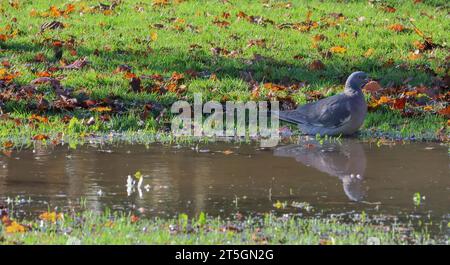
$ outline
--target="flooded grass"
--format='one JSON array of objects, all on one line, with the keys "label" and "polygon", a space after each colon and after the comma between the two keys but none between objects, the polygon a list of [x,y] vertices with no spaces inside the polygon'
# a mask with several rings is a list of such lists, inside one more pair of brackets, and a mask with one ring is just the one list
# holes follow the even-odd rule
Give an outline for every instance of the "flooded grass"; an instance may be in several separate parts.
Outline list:
[{"label": "flooded grass", "polygon": [[[448,146],[441,143],[407,143],[384,140],[366,142],[350,139],[303,138],[295,144],[288,143],[272,148],[262,148],[254,143],[195,142],[188,139],[183,143],[124,144],[107,137],[78,145],[56,145],[35,144],[28,148],[13,151],[0,157],[0,204],[8,209],[10,218],[17,221],[14,227],[11,222],[3,225],[3,243],[52,243],[65,244],[70,239],[85,244],[108,243],[191,243],[200,244],[219,243],[316,244],[320,243],[347,244],[367,244],[369,237],[379,238],[382,244],[417,244],[440,243],[447,244],[450,218],[448,203],[450,183],[448,177]],[[44,211],[65,213],[63,219],[54,214],[55,223],[43,221],[41,216]],[[178,228],[181,217],[189,228]],[[108,220],[116,224],[114,228],[104,227]],[[252,238],[253,234],[261,234],[264,240]],[[198,216],[202,212],[208,213],[208,218]],[[7,233],[8,229],[17,229],[15,233]],[[111,209],[112,214],[104,209]]]},{"label": "flooded grass", "polygon": [[[397,225],[372,225],[364,218],[352,223],[344,223],[337,219],[332,218],[320,219],[310,219],[289,215],[284,215],[280,217],[270,214],[258,217],[245,216],[238,214],[229,219],[211,218],[202,213],[192,219],[185,214],[180,214],[178,218],[166,219],[157,218],[149,219],[141,219],[134,215],[108,212],[98,213],[89,211],[60,214],[47,212],[40,215],[39,219],[35,220],[12,221],[7,217],[3,217],[3,225],[0,225],[0,244],[305,244],[312,245],[359,244],[448,244],[448,238],[433,238],[426,229],[416,230],[412,227]],[[8,226],[4,225],[9,222]]]}]

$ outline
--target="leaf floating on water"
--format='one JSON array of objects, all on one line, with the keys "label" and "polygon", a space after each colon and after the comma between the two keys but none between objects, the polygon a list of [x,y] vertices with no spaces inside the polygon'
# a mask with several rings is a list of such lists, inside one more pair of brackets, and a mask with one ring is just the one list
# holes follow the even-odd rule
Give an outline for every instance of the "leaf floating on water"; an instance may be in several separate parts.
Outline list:
[{"label": "leaf floating on water", "polygon": [[234,153],[234,152],[230,150],[226,150],[221,152],[225,155],[229,155]]},{"label": "leaf floating on water", "polygon": [[287,204],[287,202],[280,202],[278,199],[275,204],[272,205],[277,209],[282,209],[286,208]]}]

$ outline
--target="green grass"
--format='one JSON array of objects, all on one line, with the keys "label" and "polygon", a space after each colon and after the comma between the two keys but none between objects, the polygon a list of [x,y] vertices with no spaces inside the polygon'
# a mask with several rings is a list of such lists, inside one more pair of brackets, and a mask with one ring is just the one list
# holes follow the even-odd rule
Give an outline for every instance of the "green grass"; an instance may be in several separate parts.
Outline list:
[{"label": "green grass", "polygon": [[280,217],[271,214],[267,214],[261,217],[242,217],[238,220],[234,218],[225,219],[209,217],[202,213],[193,218],[181,213],[177,219],[141,219],[131,215],[110,212],[98,213],[88,211],[65,214],[60,218],[39,217],[42,220],[20,221],[15,221],[24,227],[24,231],[13,230],[5,225],[0,225],[0,244],[313,244],[368,244],[375,238],[382,244],[421,244],[438,243],[449,244],[432,237],[426,228],[420,230],[400,225],[371,225],[364,217],[352,223],[344,223],[334,218],[314,219],[307,219],[296,216]]},{"label": "green grass", "polygon": [[[166,128],[170,115],[157,119],[161,109],[168,108],[176,99],[192,98],[193,93],[202,92],[204,99],[225,100],[251,100],[252,95],[249,76],[261,87],[268,82],[287,85],[302,83],[306,85],[291,92],[281,92],[280,98],[289,96],[297,103],[306,103],[305,92],[316,90],[327,96],[340,92],[346,75],[356,70],[365,71],[384,86],[393,87],[401,85],[446,88],[435,83],[435,79],[448,76],[448,48],[450,26],[447,1],[426,1],[416,4],[411,1],[383,1],[370,4],[366,1],[293,1],[288,9],[285,1],[232,1],[225,3],[214,1],[171,1],[165,6],[152,5],[152,1],[123,1],[111,11],[92,11],[99,1],[19,1],[18,7],[3,0],[0,7],[0,34],[6,35],[6,40],[0,40],[0,60],[10,62],[7,72],[20,72],[12,82],[22,87],[37,78],[37,74],[60,64],[51,43],[56,40],[64,41],[62,60],[67,63],[86,56],[91,64],[80,70],[57,70],[52,77],[60,78],[62,86],[73,89],[73,97],[82,98],[82,94],[97,101],[107,97],[118,100],[123,106],[122,111],[113,111],[109,122],[100,121],[101,114],[84,109],[71,111],[52,108],[40,112],[35,109],[36,99],[4,99],[2,110],[11,116],[0,120],[0,139],[23,138],[28,139],[38,134],[56,135],[60,133],[76,136],[113,131],[128,132],[141,131],[152,134]],[[404,117],[397,111],[382,107],[369,114],[362,130],[364,135],[378,136],[386,134],[404,137],[439,139],[438,130],[446,127],[447,118],[435,113],[446,104],[430,100],[425,103],[433,108],[429,113],[420,111],[409,117]],[[150,91],[156,81],[142,78],[143,93],[130,92],[129,80],[120,73],[112,73],[122,63],[131,66],[137,76],[159,74],[168,79],[174,72],[183,73],[186,77],[177,85],[186,87],[183,93],[166,92],[161,94]],[[433,42],[443,46],[423,53],[421,58],[412,61],[408,56],[415,50],[414,41],[422,41],[408,21],[412,18],[417,27],[433,38]],[[279,25],[305,21],[308,11],[312,11],[311,20],[319,23],[317,27],[305,32],[289,28],[279,29]],[[60,9],[66,9],[68,4],[73,4],[76,11],[60,17],[44,17],[52,5]],[[241,10],[248,15],[259,16],[274,22],[261,25],[236,17]],[[37,90],[50,102],[58,97],[49,85],[40,85]],[[65,28],[40,32],[40,25],[55,20],[64,23]],[[49,117],[49,124],[30,123],[26,120],[33,112]],[[142,115],[146,103],[158,103],[158,107],[145,120]],[[388,29],[388,26],[397,23],[404,25],[407,31],[398,33]],[[321,60],[326,67],[321,70],[311,70],[309,66],[315,60]],[[346,47],[344,54],[329,54],[329,49],[335,46]],[[326,37],[313,48],[312,37],[320,33]],[[249,46],[249,41],[264,38],[265,46]],[[215,55],[210,49],[225,48],[230,54]],[[267,100],[270,96],[267,90],[262,89],[258,99]],[[383,5],[391,5],[397,9],[394,13],[384,12]],[[219,27],[213,21],[229,21],[229,27]],[[46,58],[41,62],[35,62],[34,57],[41,52]],[[61,119],[67,114],[75,120],[64,124]],[[346,19],[341,20],[329,13],[342,13]],[[198,77],[188,77],[190,70],[198,73]],[[92,126],[85,123],[92,117],[96,120]],[[363,56],[370,49],[374,50],[370,56]],[[19,126],[13,118],[23,121]],[[231,17],[224,16],[227,11]]]}]

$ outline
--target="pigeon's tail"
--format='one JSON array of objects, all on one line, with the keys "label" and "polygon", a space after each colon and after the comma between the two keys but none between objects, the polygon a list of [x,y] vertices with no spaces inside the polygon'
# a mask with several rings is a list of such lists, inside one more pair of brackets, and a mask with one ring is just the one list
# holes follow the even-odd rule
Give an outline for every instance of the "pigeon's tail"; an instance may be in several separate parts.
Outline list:
[{"label": "pigeon's tail", "polygon": [[296,124],[300,124],[304,123],[304,119],[300,117],[296,111],[294,110],[290,110],[288,111],[282,111],[274,112],[275,115],[281,120],[292,123]]}]

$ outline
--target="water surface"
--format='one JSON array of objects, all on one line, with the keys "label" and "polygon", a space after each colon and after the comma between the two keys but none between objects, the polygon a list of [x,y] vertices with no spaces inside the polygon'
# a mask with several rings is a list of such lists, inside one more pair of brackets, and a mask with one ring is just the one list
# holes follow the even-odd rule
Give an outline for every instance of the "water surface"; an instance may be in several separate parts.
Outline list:
[{"label": "water surface", "polygon": [[[79,205],[79,198],[85,198],[85,207],[101,211],[107,207],[118,210],[135,210],[149,216],[173,216],[180,212],[194,214],[203,211],[211,215],[227,215],[238,212],[245,213],[262,213],[273,211],[280,213],[295,213],[307,215],[342,215],[363,212],[403,218],[421,217],[438,223],[448,222],[450,210],[450,176],[448,146],[430,143],[398,144],[390,146],[379,146],[347,139],[341,143],[320,143],[305,140],[296,145],[285,145],[274,148],[262,149],[255,145],[222,143],[196,146],[138,145],[97,145],[80,147],[75,150],[65,146],[47,147],[37,146],[32,150],[15,151],[0,158],[0,202],[6,204],[7,197],[20,199],[14,204],[15,211],[25,215],[38,213],[55,207],[64,208]],[[138,170],[145,176],[141,189],[133,188],[129,195],[126,185],[127,175],[132,175]],[[415,193],[419,193],[422,198],[419,206],[413,199]],[[305,202],[313,209],[309,211],[301,207]],[[284,203],[286,207],[275,207],[277,201]]]}]

